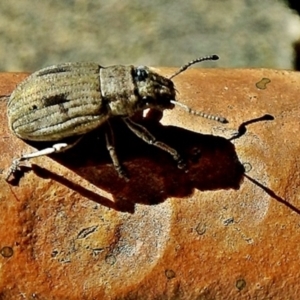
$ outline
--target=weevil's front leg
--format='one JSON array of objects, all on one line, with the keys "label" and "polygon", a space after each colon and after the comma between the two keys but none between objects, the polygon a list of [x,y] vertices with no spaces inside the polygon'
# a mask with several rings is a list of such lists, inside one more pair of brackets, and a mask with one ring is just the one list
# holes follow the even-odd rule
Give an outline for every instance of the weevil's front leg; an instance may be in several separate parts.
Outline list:
[{"label": "weevil's front leg", "polygon": [[8,180],[10,176],[17,172],[16,171],[20,170],[20,163],[23,161],[32,159],[37,157],[65,151],[71,148],[77,144],[82,138],[83,137],[79,137],[75,142],[71,144],[63,143],[59,143],[55,144],[51,147],[31,153],[23,155],[20,157],[16,159],[14,159],[12,163],[7,172],[5,179]]},{"label": "weevil's front leg", "polygon": [[149,144],[153,145],[169,153],[177,163],[178,167],[178,168],[183,169],[187,166],[186,165],[181,157],[177,151],[171,147],[164,143],[156,140],[156,139],[146,128],[141,125],[136,123],[129,118],[123,118],[124,121],[130,130],[135,133],[138,137],[142,139]]},{"label": "weevil's front leg", "polygon": [[112,161],[115,169],[120,177],[126,179],[124,180],[128,180],[128,179],[127,175],[119,161],[115,148],[115,144],[114,135],[110,124],[107,120],[105,136],[106,142],[106,146]]}]

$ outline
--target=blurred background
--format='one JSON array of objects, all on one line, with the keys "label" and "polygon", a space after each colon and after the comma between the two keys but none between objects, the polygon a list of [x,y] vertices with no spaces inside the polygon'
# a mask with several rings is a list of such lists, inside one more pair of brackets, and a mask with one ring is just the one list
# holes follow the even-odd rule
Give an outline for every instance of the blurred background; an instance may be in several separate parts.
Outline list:
[{"label": "blurred background", "polygon": [[210,67],[260,67],[290,69],[295,68],[297,59],[295,49],[300,36],[300,18],[296,11],[297,2],[294,6],[287,0],[168,0],[153,0],[149,1],[131,0],[112,0],[108,1],[94,0],[55,0],[49,1],[29,0],[0,1],[0,71],[34,71],[46,66],[69,61],[94,61],[104,66],[115,64],[128,64],[158,66],[179,66],[197,57],[210,54],[218,54],[221,59],[216,62],[205,62],[201,66]]}]

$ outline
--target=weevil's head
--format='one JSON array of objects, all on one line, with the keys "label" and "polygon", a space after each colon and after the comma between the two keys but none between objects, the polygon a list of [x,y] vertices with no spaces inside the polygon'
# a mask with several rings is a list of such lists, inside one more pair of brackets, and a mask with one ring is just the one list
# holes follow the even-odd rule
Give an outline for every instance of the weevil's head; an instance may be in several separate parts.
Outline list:
[{"label": "weevil's head", "polygon": [[175,106],[171,102],[171,100],[175,100],[175,94],[176,94],[173,82],[171,80],[156,73],[149,68],[144,66],[140,66],[133,69],[133,78],[136,86],[136,90],[138,98],[136,110],[143,110],[149,108],[153,108],[161,110],[167,109],[171,109]]}]

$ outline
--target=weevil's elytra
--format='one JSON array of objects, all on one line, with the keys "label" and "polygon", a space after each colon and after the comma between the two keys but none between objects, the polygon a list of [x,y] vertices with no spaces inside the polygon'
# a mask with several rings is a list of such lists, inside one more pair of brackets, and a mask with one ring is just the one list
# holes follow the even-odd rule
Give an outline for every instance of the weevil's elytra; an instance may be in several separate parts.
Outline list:
[{"label": "weevil's elytra", "polygon": [[56,141],[74,135],[81,135],[101,125],[108,118],[100,91],[99,71],[100,67],[96,64],[87,63],[65,64],[61,66],[47,68],[31,75],[15,89],[8,102],[8,111],[9,123],[12,130],[17,136],[25,140],[42,141]]},{"label": "weevil's elytra", "polygon": [[[45,68],[34,73],[16,87],[8,100],[8,118],[9,126],[13,133],[23,140],[56,142],[53,147],[22,156],[14,161],[7,174],[7,180],[17,169],[21,161],[56,152],[64,151],[73,146],[62,142],[65,138],[76,136],[80,139],[85,134],[108,122],[111,117],[121,117],[127,126],[139,137],[151,144],[171,154],[177,162],[179,167],[183,167],[183,162],[178,152],[161,141],[157,141],[153,135],[140,125],[132,121],[131,117],[137,112],[150,108],[161,109],[171,109],[178,104],[190,113],[225,123],[227,119],[192,110],[185,105],[175,100],[176,92],[171,79],[187,69],[191,65],[206,60],[216,60],[217,56],[213,55],[197,59],[185,65],[169,78],[164,77],[154,72],[150,68],[142,66],[137,67],[117,65],[108,67],[103,67],[95,63],[84,62],[80,63],[66,63]],[[120,176],[125,174],[118,159],[113,142],[113,134],[109,125],[106,137],[107,146],[114,165]]]}]

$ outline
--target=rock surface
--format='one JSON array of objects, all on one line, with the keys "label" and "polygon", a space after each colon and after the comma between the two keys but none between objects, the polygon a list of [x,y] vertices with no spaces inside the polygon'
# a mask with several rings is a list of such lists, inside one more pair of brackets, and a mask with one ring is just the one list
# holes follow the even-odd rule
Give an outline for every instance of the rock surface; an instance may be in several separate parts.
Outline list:
[{"label": "rock surface", "polygon": [[[106,151],[102,128],[88,135],[74,148],[63,154],[34,159],[23,168],[24,174],[8,183],[2,178],[0,184],[1,229],[0,234],[0,299],[260,299],[295,299],[299,296],[300,238],[300,195],[299,89],[300,73],[262,69],[200,69],[187,71],[174,79],[178,93],[178,100],[196,109],[224,116],[230,121],[225,125],[190,115],[178,108],[165,112],[163,118],[158,113],[148,113],[142,123],[154,134],[183,153],[188,163],[188,172],[180,171],[170,156],[138,139],[117,121],[113,124],[120,158],[130,174],[130,182],[125,182],[116,175]],[[0,133],[1,169],[7,169],[13,159],[22,153],[34,151],[32,147],[14,136],[8,129],[6,113],[6,98],[1,98],[1,124]],[[27,74],[1,73],[0,78],[0,95],[8,95]],[[161,68],[159,72],[166,75],[174,70]],[[40,143],[35,148],[44,148]]]}]

